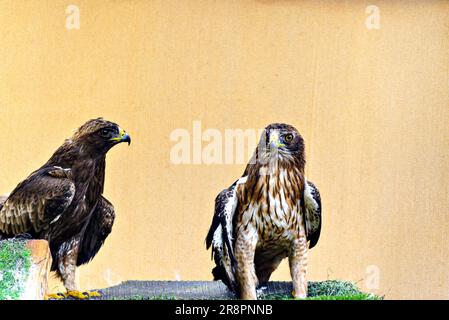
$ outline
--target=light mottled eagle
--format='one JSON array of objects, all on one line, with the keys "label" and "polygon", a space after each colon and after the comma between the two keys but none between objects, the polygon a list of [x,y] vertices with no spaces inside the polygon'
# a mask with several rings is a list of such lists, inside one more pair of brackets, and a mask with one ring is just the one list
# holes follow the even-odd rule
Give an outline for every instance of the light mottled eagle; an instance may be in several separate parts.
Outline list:
[{"label": "light mottled eagle", "polygon": [[212,272],[215,280],[222,280],[229,288],[243,299],[257,299],[256,288],[268,281],[272,273],[284,258],[288,257],[293,284],[293,297],[298,298],[305,298],[307,294],[307,282],[306,275],[308,250],[316,245],[320,236],[321,224],[321,203],[319,191],[312,182],[306,180],[304,173],[305,161],[304,140],[295,128],[286,124],[271,124],[265,128],[258,145],[242,177],[217,195],[215,202],[215,211],[210,230],[206,238],[206,245],[208,249],[212,246],[212,252],[216,266]]},{"label": "light mottled eagle", "polygon": [[122,142],[131,143],[131,137],[115,123],[99,118],[87,122],[74,132],[73,136],[65,141],[45,164],[17,186],[8,197],[0,202],[0,239],[26,234],[33,239],[48,239],[53,260],[52,268],[62,280],[68,293],[47,295],[47,298],[58,298],[71,297],[80,299],[100,295],[93,291],[84,293],[77,291],[75,280],[75,271],[77,266],[87,263],[95,256],[111,231],[115,215],[113,205],[102,194],[104,189],[106,153],[114,146]]}]

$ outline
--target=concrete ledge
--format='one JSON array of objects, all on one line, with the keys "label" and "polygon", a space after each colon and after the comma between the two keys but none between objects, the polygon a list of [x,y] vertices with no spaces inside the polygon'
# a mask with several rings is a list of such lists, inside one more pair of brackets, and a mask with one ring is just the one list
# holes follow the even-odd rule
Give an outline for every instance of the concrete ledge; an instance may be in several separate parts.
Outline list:
[{"label": "concrete ledge", "polygon": [[[102,299],[165,300],[227,300],[236,298],[226,287],[222,282],[216,281],[126,281],[118,285],[101,290],[103,293]],[[370,296],[360,291],[355,284],[346,281],[326,280],[327,281],[309,282],[309,297],[325,297],[329,298],[341,296],[345,296],[352,299],[365,299],[378,298],[380,297]],[[262,299],[280,299],[291,298],[292,286],[292,282],[269,282],[268,284],[258,289],[258,296]]]},{"label": "concrete ledge", "polygon": [[215,299],[234,299],[233,295],[226,287],[223,283],[216,281],[131,281],[127,281],[115,286],[100,290],[103,294],[102,299],[110,300],[111,299],[126,300],[130,299],[143,300],[157,300],[186,299],[192,300]]},{"label": "concrete ledge", "polygon": [[25,286],[24,290],[20,297],[21,300],[42,300],[48,291],[48,279],[52,262],[50,251],[47,240],[29,240],[26,244],[27,248],[31,251],[31,264]]}]

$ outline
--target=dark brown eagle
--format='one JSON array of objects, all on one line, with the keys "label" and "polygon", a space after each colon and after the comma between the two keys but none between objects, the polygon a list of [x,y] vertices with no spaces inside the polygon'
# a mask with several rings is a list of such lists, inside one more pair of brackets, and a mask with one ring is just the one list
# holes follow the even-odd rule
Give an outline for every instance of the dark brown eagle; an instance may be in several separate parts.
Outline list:
[{"label": "dark brown eagle", "polygon": [[113,205],[102,194],[104,189],[106,153],[114,146],[122,142],[131,143],[131,137],[115,123],[99,118],[87,122],[74,132],[73,136],[65,141],[45,164],[17,186],[6,199],[0,202],[0,239],[26,234],[33,239],[48,239],[53,260],[52,268],[64,283],[67,293],[48,295],[47,298],[63,298],[68,296],[81,299],[99,295],[98,291],[84,293],[77,291],[75,280],[75,271],[77,266],[87,263],[95,256],[111,231],[115,215]]},{"label": "dark brown eagle", "polygon": [[319,191],[304,175],[305,161],[304,140],[295,128],[286,124],[271,124],[265,128],[258,145],[242,177],[228,188],[219,193],[215,201],[215,211],[211,227],[206,239],[207,248],[211,247],[216,266],[212,272],[215,280],[222,280],[229,288],[243,299],[257,299],[256,287],[267,282],[272,273],[284,258],[288,257],[293,284],[293,297],[298,298],[305,298],[307,294],[307,282],[306,275],[308,250],[316,245],[320,236],[321,224],[321,203]]}]

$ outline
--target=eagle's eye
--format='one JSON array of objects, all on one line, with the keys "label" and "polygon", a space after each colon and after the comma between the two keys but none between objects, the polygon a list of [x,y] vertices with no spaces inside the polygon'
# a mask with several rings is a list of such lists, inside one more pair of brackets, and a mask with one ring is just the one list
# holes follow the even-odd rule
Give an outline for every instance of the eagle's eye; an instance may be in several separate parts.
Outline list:
[{"label": "eagle's eye", "polygon": [[291,142],[293,139],[293,135],[291,134],[286,134],[284,138],[286,142]]},{"label": "eagle's eye", "polygon": [[101,129],[99,132],[100,136],[105,137],[109,137],[109,133],[110,133],[108,129]]}]

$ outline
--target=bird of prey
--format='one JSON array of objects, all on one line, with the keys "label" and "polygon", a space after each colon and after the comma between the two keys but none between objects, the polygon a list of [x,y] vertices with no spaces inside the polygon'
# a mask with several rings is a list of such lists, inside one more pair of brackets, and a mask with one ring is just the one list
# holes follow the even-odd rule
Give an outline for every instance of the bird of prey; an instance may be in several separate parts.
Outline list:
[{"label": "bird of prey", "polygon": [[242,176],[228,188],[219,193],[215,200],[215,211],[210,229],[206,239],[207,250],[212,246],[212,253],[216,266],[212,272],[215,280],[221,280],[242,299],[257,299],[256,288],[268,282],[270,276],[284,258],[288,257],[293,285],[293,297],[304,299],[307,295],[307,282],[306,275],[308,250],[316,245],[320,236],[321,224],[321,203],[320,194],[314,184],[306,179],[304,174],[305,162],[304,140],[298,131],[291,125],[274,123],[266,127],[255,151]]},{"label": "bird of prey", "polygon": [[54,299],[70,297],[82,299],[100,295],[98,291],[78,292],[75,282],[75,271],[77,267],[90,261],[97,253],[111,231],[115,216],[113,205],[103,195],[105,172],[105,154],[114,146],[123,142],[131,143],[131,137],[115,123],[99,118],[90,120],[74,132],[73,136],[64,142],[44,165],[32,173],[14,189],[8,197],[2,199],[0,205],[0,240],[25,234],[34,239],[45,239],[49,241],[52,258],[52,269],[61,278],[67,291],[66,293],[50,294],[45,298]]}]

